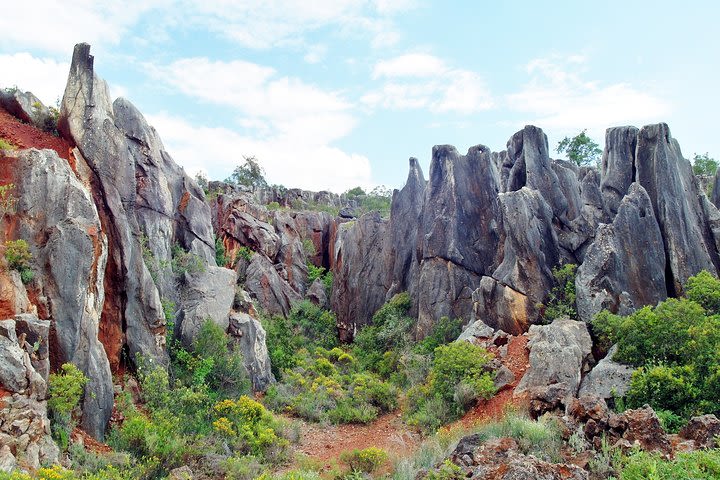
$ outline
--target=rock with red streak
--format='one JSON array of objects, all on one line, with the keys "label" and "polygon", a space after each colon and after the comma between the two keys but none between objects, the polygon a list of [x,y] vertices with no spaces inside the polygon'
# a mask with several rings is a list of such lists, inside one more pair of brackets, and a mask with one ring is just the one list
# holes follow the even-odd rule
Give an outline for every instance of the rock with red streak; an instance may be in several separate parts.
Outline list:
[{"label": "rock with red streak", "polygon": [[671,446],[668,438],[654,410],[649,405],[639,409],[629,410],[618,416],[622,417],[622,422],[626,424],[626,429],[621,437],[632,444],[639,445],[644,451],[657,451],[666,454],[671,453]]},{"label": "rock with red streak", "polygon": [[700,416],[692,417],[686,426],[679,433],[680,437],[686,439],[694,441],[697,447],[702,448],[716,448],[718,444],[717,438],[720,437],[720,421],[713,413]]}]

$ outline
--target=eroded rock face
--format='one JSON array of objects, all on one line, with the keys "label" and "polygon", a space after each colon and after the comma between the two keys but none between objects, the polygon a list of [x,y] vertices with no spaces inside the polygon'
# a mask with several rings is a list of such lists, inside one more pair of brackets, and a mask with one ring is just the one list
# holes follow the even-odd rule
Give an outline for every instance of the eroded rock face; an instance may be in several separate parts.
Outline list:
[{"label": "eroded rock face", "polygon": [[515,390],[515,396],[530,390],[531,397],[544,397],[549,389],[555,387],[569,396],[576,396],[580,385],[582,373],[587,370],[591,358],[592,341],[585,323],[564,318],[555,319],[550,325],[534,325],[530,327],[528,334],[530,338],[527,347],[530,351],[530,366]]},{"label": "eroded rock face", "polygon": [[290,311],[292,304],[302,299],[299,293],[292,289],[285,279],[268,258],[263,255],[254,253],[245,273],[245,288],[247,292],[251,294],[268,313],[273,314],[277,314],[286,316]]},{"label": "eroded rock face", "polygon": [[388,263],[383,251],[387,224],[376,212],[371,212],[352,222],[343,223],[339,226],[333,252],[334,274],[331,304],[338,317],[338,326],[341,341],[351,341],[357,327],[367,324],[377,309],[383,305],[389,287],[388,280]]},{"label": "eroded rock face", "polygon": [[18,198],[19,238],[28,239],[36,271],[34,287],[41,293],[38,297],[44,311],[51,312],[55,355],[59,363],[72,362],[90,379],[85,388],[94,395],[85,395],[83,405],[83,427],[94,436],[101,438],[111,415],[113,400],[111,371],[106,353],[98,338],[100,320],[104,302],[104,278],[108,247],[96,207],[89,191],[76,177],[67,162],[51,150],[30,150],[19,153],[17,164],[18,177],[16,186]]},{"label": "eroded rock face", "polygon": [[16,327],[22,322],[25,329],[30,325],[39,326],[31,331],[37,332],[40,345],[48,343],[49,322],[43,322],[26,314],[17,322],[12,319],[0,320],[0,447],[0,471],[9,471],[17,465],[38,469],[41,464],[58,462],[59,450],[51,438],[50,425],[47,415],[47,404],[46,400],[47,380],[33,367],[33,363],[40,361],[33,347],[27,340],[27,332]]},{"label": "eroded rock face", "polygon": [[692,417],[686,426],[680,432],[681,438],[693,440],[697,448],[716,448],[718,444],[717,440],[720,436],[720,421],[713,413],[700,416]]},{"label": "eroded rock face", "polygon": [[630,386],[631,377],[635,369],[630,366],[621,364],[612,360],[617,350],[617,345],[614,345],[608,352],[605,358],[599,361],[597,365],[583,378],[578,394],[579,396],[588,395],[593,395],[604,399],[608,399],[625,396]]},{"label": "eroded rock face", "polygon": [[6,110],[11,114],[24,122],[29,123],[41,129],[50,129],[54,128],[54,120],[49,109],[31,92],[24,92],[17,89],[13,91],[0,90],[0,106]]},{"label": "eroded rock face", "polygon": [[681,294],[683,285],[689,277],[704,269],[713,272],[717,272],[720,261],[713,233],[703,212],[700,192],[689,161],[683,158],[678,142],[671,137],[669,127],[662,123],[643,127],[638,134],[636,158],[636,179],[648,193],[664,240],[666,253],[669,263],[669,273],[668,284],[672,289],[669,294]]},{"label": "eroded rock face", "polygon": [[114,292],[124,292],[124,301],[117,301],[114,295],[110,295],[103,311],[103,331],[116,333],[106,343],[117,343],[117,337],[124,336],[132,359],[139,354],[148,357],[158,364],[167,364],[167,355],[163,348],[165,320],[158,290],[144,261],[141,243],[142,236],[135,213],[138,187],[134,162],[128,153],[130,149],[125,133],[115,125],[113,108],[106,83],[94,73],[93,58],[89,53],[90,45],[78,44],[75,48],[67,84],[61,107],[58,129],[65,137],[74,140],[80,155],[77,163],[86,164],[98,203],[102,204],[102,231],[108,236],[109,246],[107,287]]},{"label": "eroded rock face", "polygon": [[625,315],[645,305],[655,305],[666,298],[665,265],[665,254],[662,235],[655,216],[650,199],[643,187],[634,182],[620,204],[612,224],[603,224],[598,228],[595,240],[587,250],[583,264],[578,269],[576,279],[577,309],[579,317],[584,321],[588,322],[603,309]]},{"label": "eroded rock face", "polygon": [[265,340],[266,333],[259,321],[244,313],[235,313],[230,316],[230,324],[229,333],[235,338],[239,345],[242,352],[245,366],[249,373],[254,391],[265,391],[270,385],[276,381],[271,371],[271,364]]},{"label": "eroded rock face", "polygon": [[616,215],[622,200],[634,180],[635,156],[638,128],[627,126],[606,129],[605,144],[602,160],[602,179],[600,187],[606,208],[610,215]]}]

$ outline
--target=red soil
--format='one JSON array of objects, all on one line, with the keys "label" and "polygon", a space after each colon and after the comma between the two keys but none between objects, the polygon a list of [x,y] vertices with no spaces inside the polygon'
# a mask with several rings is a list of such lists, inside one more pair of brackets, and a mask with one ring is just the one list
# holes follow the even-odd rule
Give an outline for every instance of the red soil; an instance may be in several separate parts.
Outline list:
[{"label": "red soil", "polygon": [[23,123],[2,108],[0,108],[0,137],[10,142],[20,148],[54,149],[60,157],[66,159],[73,165],[74,163],[71,152],[73,145],[65,139],[56,136],[37,128],[32,125]]},{"label": "red soil", "polygon": [[325,426],[318,424],[301,423],[301,440],[297,450],[316,460],[323,462],[326,469],[331,467],[331,461],[339,459],[342,452],[375,447],[383,449],[392,457],[404,457],[412,453],[419,444],[421,439],[420,435],[412,431],[404,424],[400,415],[396,413],[391,413],[381,416],[371,424],[365,425],[350,424]]},{"label": "red soil", "polygon": [[518,408],[522,407],[523,400],[515,398],[513,396],[515,388],[529,366],[529,353],[526,347],[528,341],[528,337],[524,335],[520,335],[511,337],[508,347],[508,351],[506,357],[502,359],[503,364],[511,370],[515,376],[515,381],[490,399],[486,401],[481,401],[462,418],[456,424],[460,424],[465,427],[470,427],[479,423],[501,419],[508,408]]}]

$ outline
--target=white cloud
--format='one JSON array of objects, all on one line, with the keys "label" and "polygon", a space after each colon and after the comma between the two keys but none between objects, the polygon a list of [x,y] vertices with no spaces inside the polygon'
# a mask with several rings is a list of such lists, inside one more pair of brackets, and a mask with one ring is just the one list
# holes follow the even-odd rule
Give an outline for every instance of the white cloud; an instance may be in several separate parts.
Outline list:
[{"label": "white cloud", "polygon": [[319,145],[327,144],[348,134],[356,124],[350,112],[352,105],[335,92],[328,92],[293,77],[281,76],[271,68],[244,61],[212,61],[206,58],[189,58],[179,60],[165,66],[147,65],[148,70],[153,77],[186,95],[212,104],[235,108],[241,119],[241,124],[247,128],[257,127],[256,134],[294,138],[310,144]]},{"label": "white cloud", "polygon": [[122,2],[107,2],[88,0],[39,0],[27,1],[12,2],[12,6],[6,6],[0,16],[0,30],[3,36],[3,47],[15,49],[39,49],[45,52],[67,55],[72,51],[74,45],[79,42],[87,42],[96,46],[118,43],[128,30],[142,15],[155,8],[168,5],[170,0],[129,0]]},{"label": "white cloud", "polygon": [[147,116],[149,122],[155,126],[170,154],[192,175],[199,171],[206,171],[210,178],[225,178],[231,173],[232,169],[243,161],[243,155],[255,155],[266,171],[268,182],[314,190],[327,190],[342,192],[356,185],[371,185],[371,170],[369,160],[361,155],[349,154],[331,146],[304,142],[300,139],[281,136],[264,139],[253,138],[227,128],[210,128],[191,124],[181,119],[165,114]]},{"label": "white cloud", "polygon": [[581,78],[587,58],[577,55],[564,58],[556,57],[534,59],[526,65],[526,71],[531,75],[531,79],[519,92],[507,95],[507,103],[511,109],[527,114],[528,118],[521,123],[533,123],[546,128],[552,128],[567,133],[587,128],[594,137],[604,138],[604,129],[610,126],[662,121],[671,109],[668,103],[652,93],[623,82],[606,84],[595,81],[589,81]]},{"label": "white cloud", "polygon": [[395,58],[378,62],[373,69],[373,78],[376,79],[382,77],[429,77],[444,72],[447,68],[442,60],[434,56],[426,54],[407,54]]},{"label": "white cloud", "polygon": [[368,93],[361,98],[362,103],[372,108],[382,107],[392,109],[427,109],[435,113],[452,113],[469,114],[493,108],[493,101],[482,77],[474,72],[449,66],[442,60],[429,54],[408,54],[378,62],[373,69],[373,79],[386,78],[386,82],[382,87]]},{"label": "white cloud", "polygon": [[319,44],[308,47],[307,52],[303,58],[305,62],[311,64],[315,64],[319,63],[323,60],[326,55],[327,51],[327,46]]},{"label": "white cloud", "polygon": [[52,59],[34,57],[28,53],[19,53],[11,55],[0,54],[0,87],[9,87],[16,86],[24,91],[32,91],[45,105],[54,106],[57,99],[62,97],[69,71],[69,63],[57,62]]}]

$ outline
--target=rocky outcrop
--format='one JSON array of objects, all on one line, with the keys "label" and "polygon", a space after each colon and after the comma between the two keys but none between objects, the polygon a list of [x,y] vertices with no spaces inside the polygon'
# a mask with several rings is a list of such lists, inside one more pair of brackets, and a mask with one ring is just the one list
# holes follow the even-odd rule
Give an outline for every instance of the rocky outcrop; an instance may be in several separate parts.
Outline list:
[{"label": "rocky outcrop", "polygon": [[25,328],[36,327],[31,330],[44,337],[38,337],[39,344],[48,345],[49,322],[42,322],[28,315],[17,322],[12,319],[0,320],[0,449],[0,471],[9,471],[16,467],[37,469],[42,464],[58,462],[59,450],[50,436],[50,424],[47,414],[47,378],[35,369],[33,364],[40,364],[46,367],[48,362],[47,357],[42,361],[32,345],[28,343],[26,333],[17,328],[18,323],[23,323]]},{"label": "rocky outcrop", "polygon": [[588,473],[578,466],[572,464],[552,463],[532,455],[523,454],[516,440],[507,437],[491,439],[483,442],[480,435],[476,434],[462,438],[447,460],[460,467],[462,478],[475,479],[535,479],[558,480],[585,480],[589,478]]},{"label": "rocky outcrop", "polygon": [[588,322],[603,309],[624,315],[631,313],[635,309],[647,305],[655,305],[666,298],[665,254],[661,232],[654,214],[651,202],[644,188],[633,182],[618,208],[612,224],[602,224],[598,227],[595,240],[587,250],[584,261],[578,269],[576,279],[576,304],[579,317],[584,321]]},{"label": "rocky outcrop", "polygon": [[235,295],[236,275],[234,271],[219,267],[209,267],[204,271],[191,274],[185,273],[183,279],[183,287],[181,291],[181,302],[183,306],[177,317],[177,325],[179,335],[186,347],[191,347],[203,324],[209,320],[221,327],[223,331],[227,331],[229,324],[229,313],[233,305]]},{"label": "rocky outcrop", "polygon": [[265,391],[275,380],[271,370],[271,365],[269,355],[265,341],[266,333],[259,321],[244,313],[236,313],[230,316],[230,325],[229,332],[236,340],[242,353],[245,366],[249,373],[252,385],[254,391]]},{"label": "rocky outcrop", "polygon": [[608,400],[625,396],[630,386],[631,378],[635,368],[613,361],[613,357],[617,351],[617,345],[614,345],[607,354],[583,379],[579,389],[578,396],[591,395]]},{"label": "rocky outcrop", "polygon": [[338,328],[341,341],[352,341],[356,328],[368,323],[374,313],[385,301],[386,294],[389,288],[387,281],[388,264],[382,248],[385,241],[387,223],[374,211],[364,215],[357,220],[339,225],[335,242],[333,256],[334,272],[331,304],[338,317]]},{"label": "rocky outcrop", "polygon": [[[585,323],[564,318],[555,319],[550,325],[532,325],[527,333],[530,338],[527,347],[530,352],[528,369],[516,388],[514,395],[519,396],[527,392],[531,402],[535,400],[549,404],[549,407],[556,407],[558,402],[565,404],[569,398],[577,396],[582,374],[587,371],[592,360],[592,341]],[[539,406],[533,409],[539,414],[543,410]]]},{"label": "rocky outcrop", "polygon": [[258,253],[254,253],[246,269],[244,287],[247,292],[251,294],[268,313],[286,316],[290,311],[292,304],[302,299],[299,293],[293,290],[281,273],[285,273],[282,265],[278,265],[280,273],[267,257]]},{"label": "rocky outcrop", "polygon": [[29,123],[41,129],[48,130],[54,130],[55,126],[55,119],[49,108],[42,103],[32,92],[24,92],[16,88],[7,90],[0,89],[0,106],[17,118],[24,122]]},{"label": "rocky outcrop", "polygon": [[28,240],[33,257],[35,276],[33,287],[37,292],[37,303],[40,311],[48,314],[52,322],[52,347],[57,365],[71,361],[90,379],[85,390],[93,394],[84,396],[82,425],[91,434],[102,438],[111,413],[113,402],[112,377],[106,352],[98,338],[104,302],[104,279],[108,248],[97,210],[90,192],[76,177],[68,163],[51,150],[27,150],[19,154],[15,168],[17,173],[16,188],[18,199],[16,220],[18,224],[18,237]]},{"label": "rocky outcrop", "polygon": [[473,311],[475,318],[482,319],[494,328],[501,329],[509,333],[518,334],[526,330],[539,314],[538,307],[553,284],[552,268],[559,260],[559,252],[557,238],[552,227],[552,211],[541,195],[535,190],[524,187],[520,190],[499,195],[502,212],[502,223],[505,227],[504,259],[490,277],[483,278],[480,287],[474,295],[474,304]]},{"label": "rocky outcrop", "polygon": [[718,444],[718,438],[720,438],[720,421],[713,413],[700,416],[692,417],[685,427],[679,432],[680,437],[686,439],[694,441],[697,448],[717,448]]},{"label": "rocky outcrop", "polygon": [[605,207],[610,216],[617,214],[621,202],[635,178],[635,157],[638,129],[629,126],[610,128],[606,130],[605,143],[602,160],[602,179],[600,187]]},{"label": "rocky outcrop", "polygon": [[716,273],[720,264],[715,237],[703,208],[703,195],[694,176],[690,162],[683,157],[678,142],[671,137],[669,127],[663,123],[643,127],[638,134],[636,158],[636,181],[648,192],[663,237],[668,265],[667,272],[668,295],[678,295],[682,293],[682,286],[689,277],[704,269]]},{"label": "rocky outcrop", "polygon": [[417,334],[421,337],[427,334],[438,319],[444,316],[469,319],[472,308],[472,293],[478,286],[482,276],[490,274],[500,262],[498,246],[502,244],[503,234],[498,196],[499,188],[499,176],[489,149],[483,146],[471,147],[466,156],[460,155],[453,146],[435,146],[433,152],[429,180],[425,189],[421,231],[422,253],[418,285],[418,315]]}]

